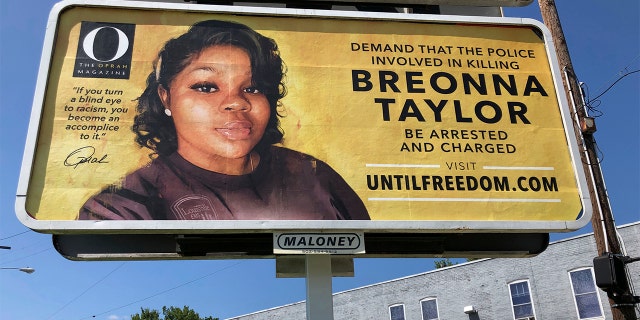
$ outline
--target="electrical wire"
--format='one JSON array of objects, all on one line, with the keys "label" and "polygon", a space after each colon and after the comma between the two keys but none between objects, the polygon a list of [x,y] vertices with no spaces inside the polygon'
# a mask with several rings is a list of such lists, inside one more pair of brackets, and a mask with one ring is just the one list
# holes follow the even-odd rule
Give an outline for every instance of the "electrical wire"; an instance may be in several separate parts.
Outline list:
[{"label": "electrical wire", "polygon": [[[618,78],[621,75],[630,70],[631,66],[636,63],[637,60],[640,60],[640,53],[633,58],[623,67],[615,74],[610,77],[609,78],[606,83],[614,81],[614,79]],[[600,91],[606,85],[602,85],[597,91]]]},{"label": "electrical wire", "polygon": [[49,247],[51,248],[47,248],[29,255],[24,256],[19,258],[7,261],[3,261],[2,264],[3,265],[4,265],[18,261],[40,254],[53,249],[53,248]]},{"label": "electrical wire", "polygon": [[32,232],[33,231],[29,229],[29,230],[24,231],[7,237],[1,238],[0,237],[0,241],[1,241],[15,237],[26,233]]},{"label": "electrical wire", "polygon": [[[619,82],[627,76],[640,72],[640,70],[634,70],[625,73],[620,76],[604,90],[593,99],[589,98],[588,86],[584,83],[580,83],[580,88],[582,92],[584,108],[588,111],[589,116],[596,118],[604,114],[598,108],[602,102],[598,99],[608,92],[610,90]],[[625,265],[624,269],[628,285],[629,293],[634,296],[635,290],[631,275],[627,266]],[[604,155],[594,139],[594,146],[596,149],[598,162],[601,163],[604,159]],[[622,246],[623,254],[626,255],[626,249],[620,235],[616,232],[616,236]],[[634,308],[636,312],[640,312],[640,306],[635,303]],[[631,61],[638,59],[640,55],[639,55]],[[623,70],[627,70],[628,66],[623,69]]]},{"label": "electrical wire", "polygon": [[223,271],[234,267],[240,264],[244,263],[244,261],[241,261],[226,267],[222,268],[210,273],[189,281],[183,283],[165,290],[160,291],[144,298],[116,307],[106,311],[82,318],[80,320],[95,318],[98,316],[104,315],[112,312],[116,310],[124,308],[161,295],[171,291],[201,280]]},{"label": "electrical wire", "polygon": [[[589,87],[584,83],[580,82],[579,88],[580,88],[583,99],[582,103],[582,107],[586,109],[588,116],[595,118],[599,117],[603,115],[602,111],[598,109],[601,103],[598,99],[608,92],[610,90],[619,82],[626,77],[633,74],[640,72],[640,68],[639,70],[628,71],[620,76],[614,81],[603,91],[594,98],[589,98]],[[594,139],[594,144],[597,153],[596,157],[600,165],[604,160],[604,154],[597,144]],[[635,61],[640,55],[634,59]],[[627,68],[623,69],[626,70]]]},{"label": "electrical wire", "polygon": [[606,89],[601,93],[594,98],[589,100],[587,103],[588,104],[592,103],[591,102],[596,100],[605,94],[611,89],[620,81],[627,76],[631,75],[635,73],[640,72],[640,70],[636,70],[625,73],[616,80]]},{"label": "electrical wire", "polygon": [[630,66],[635,63],[636,60],[640,59],[640,55],[635,56],[622,70],[617,73],[617,78],[610,85],[594,98],[590,98],[589,87],[585,84],[581,82],[579,86],[583,97],[582,105],[586,110],[589,116],[595,118],[602,116],[603,112],[598,109],[601,103],[598,99],[608,92],[610,90],[620,81],[624,78],[635,73],[640,72],[640,70],[629,71]]},{"label": "electrical wire", "polygon": [[[595,138],[592,138],[593,142],[593,144],[596,154],[596,158],[598,162],[598,165],[602,164],[604,161],[604,154],[600,148]],[[593,165],[597,165],[595,164],[590,164]]]},{"label": "electrical wire", "polygon": [[602,101],[598,100],[589,101],[589,86],[585,83],[580,83],[579,85],[583,99],[582,104],[587,110],[588,116],[595,118],[597,118],[603,115],[603,112],[598,109]]},{"label": "electrical wire", "polygon": [[123,262],[115,268],[110,272],[94,283],[87,288],[74,298],[67,303],[65,304],[48,317],[47,319],[51,319],[57,314],[72,303],[74,302],[81,297],[90,290],[101,282],[103,281],[116,271],[122,267],[126,262]]}]

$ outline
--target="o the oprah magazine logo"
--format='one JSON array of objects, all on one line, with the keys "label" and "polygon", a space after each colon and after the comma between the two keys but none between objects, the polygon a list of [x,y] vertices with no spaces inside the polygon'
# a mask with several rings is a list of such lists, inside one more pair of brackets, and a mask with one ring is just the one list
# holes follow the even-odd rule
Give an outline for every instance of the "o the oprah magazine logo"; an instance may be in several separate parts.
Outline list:
[{"label": "o the oprah magazine logo", "polygon": [[135,24],[103,23],[82,21],[73,77],[94,78],[129,79],[131,65],[135,28]]}]

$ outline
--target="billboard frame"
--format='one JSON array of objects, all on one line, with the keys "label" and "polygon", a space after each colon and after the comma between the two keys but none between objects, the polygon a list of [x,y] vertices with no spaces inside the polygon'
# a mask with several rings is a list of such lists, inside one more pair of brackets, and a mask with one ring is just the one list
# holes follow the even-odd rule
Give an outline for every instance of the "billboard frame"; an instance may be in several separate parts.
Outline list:
[{"label": "billboard frame", "polygon": [[[107,260],[182,260],[272,258],[303,255],[274,253],[273,236],[267,233],[208,234],[186,235],[158,234],[53,234],[53,244],[56,250],[67,259],[80,261]],[[435,257],[486,258],[488,257],[501,258],[508,257],[523,258],[536,256],[547,249],[549,242],[549,234],[543,233],[365,233],[363,237],[366,249],[366,253],[348,254],[329,254],[346,258],[391,258],[395,257],[412,258]]]},{"label": "billboard frame", "polygon": [[[146,2],[84,0],[69,0],[55,4],[49,16],[40,64],[16,197],[15,207],[18,218],[24,225],[39,232],[59,234],[198,234],[267,233],[298,230],[306,231],[323,230],[345,231],[358,230],[371,233],[379,232],[394,233],[487,233],[495,232],[528,233],[568,232],[579,229],[589,223],[592,213],[591,198],[587,191],[587,181],[581,165],[577,140],[573,131],[574,125],[566,99],[551,34],[543,24],[533,19],[453,16],[392,13],[333,11],[255,7],[221,6]],[[280,220],[230,220],[184,221],[176,220],[116,221],[39,220],[31,217],[26,211],[27,192],[35,156],[41,116],[44,109],[44,100],[54,49],[58,20],[63,11],[74,6],[120,8],[128,9],[226,13],[240,15],[292,17],[318,17],[332,19],[415,21],[485,25],[507,25],[536,27],[542,33],[558,103],[573,167],[574,176],[583,210],[577,220],[523,221],[498,220],[494,221],[469,220],[459,221],[438,220],[332,221]]]}]

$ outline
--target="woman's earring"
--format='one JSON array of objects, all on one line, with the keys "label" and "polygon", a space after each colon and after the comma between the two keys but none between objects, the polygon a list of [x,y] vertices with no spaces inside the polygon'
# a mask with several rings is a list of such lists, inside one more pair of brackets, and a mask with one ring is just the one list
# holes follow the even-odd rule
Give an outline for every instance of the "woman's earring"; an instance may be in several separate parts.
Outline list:
[{"label": "woman's earring", "polygon": [[172,113],[171,114],[171,110],[170,110],[166,108],[165,107],[164,112],[168,117],[171,117]]}]

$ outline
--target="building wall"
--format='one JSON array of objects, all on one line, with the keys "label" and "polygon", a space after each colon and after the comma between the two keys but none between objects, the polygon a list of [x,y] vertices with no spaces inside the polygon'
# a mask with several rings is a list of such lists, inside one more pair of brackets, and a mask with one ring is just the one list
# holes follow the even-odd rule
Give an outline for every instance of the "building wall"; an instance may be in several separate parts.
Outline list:
[{"label": "building wall", "polygon": [[[404,304],[406,320],[422,320],[420,301],[426,298],[437,298],[438,309],[440,318],[450,320],[513,319],[508,283],[520,280],[528,280],[535,313],[536,319],[578,319],[569,275],[570,271],[581,268],[592,268],[597,250],[593,234],[589,234],[551,243],[543,253],[533,258],[502,258],[478,260],[466,263],[334,294],[334,320],[371,319],[389,319],[389,305]],[[239,320],[268,319],[305,319],[306,311],[304,302],[300,302],[233,318]],[[640,257],[640,222],[619,227],[619,233],[630,257]],[[627,264],[632,284],[640,284],[640,262]],[[598,289],[601,305],[606,319],[612,318],[606,293]],[[468,315],[463,312],[463,307],[474,305],[479,312],[474,315]]]}]

